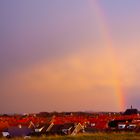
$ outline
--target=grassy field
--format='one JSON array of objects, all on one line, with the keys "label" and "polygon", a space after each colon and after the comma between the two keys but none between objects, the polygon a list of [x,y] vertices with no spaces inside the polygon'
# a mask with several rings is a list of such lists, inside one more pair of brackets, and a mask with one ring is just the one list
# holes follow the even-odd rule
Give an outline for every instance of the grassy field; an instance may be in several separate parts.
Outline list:
[{"label": "grassy field", "polygon": [[[37,138],[31,138],[31,140],[140,140],[140,133],[96,133],[94,134],[83,134],[75,136],[57,136],[45,137],[45,136],[40,138],[36,137]],[[22,140],[25,138],[14,138],[14,140]],[[5,138],[1,138],[0,140],[6,140]]]}]

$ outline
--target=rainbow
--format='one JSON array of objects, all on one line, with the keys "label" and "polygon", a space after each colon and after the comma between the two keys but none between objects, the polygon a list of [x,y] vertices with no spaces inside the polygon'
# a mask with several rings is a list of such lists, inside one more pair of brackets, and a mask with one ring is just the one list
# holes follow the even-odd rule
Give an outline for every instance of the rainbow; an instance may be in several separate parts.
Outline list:
[{"label": "rainbow", "polygon": [[98,3],[97,0],[88,0],[90,7],[92,11],[92,13],[94,9],[94,13],[93,13],[96,18],[97,24],[98,22],[98,27],[100,31],[101,36],[103,45],[105,48],[107,54],[108,60],[111,65],[111,70],[113,74],[114,75],[112,77],[113,81],[112,85],[114,90],[114,97],[118,106],[118,108],[120,111],[124,111],[125,105],[125,101],[124,99],[122,86],[120,77],[119,72],[119,64],[116,57],[115,58],[115,53],[113,43],[113,41],[110,35],[110,31],[107,22],[105,12],[104,12],[102,7],[98,0]]}]

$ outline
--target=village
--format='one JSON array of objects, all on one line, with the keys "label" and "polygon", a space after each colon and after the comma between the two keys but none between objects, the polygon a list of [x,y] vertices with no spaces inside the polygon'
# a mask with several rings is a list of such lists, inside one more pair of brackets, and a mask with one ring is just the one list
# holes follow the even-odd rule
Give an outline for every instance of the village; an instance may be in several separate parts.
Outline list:
[{"label": "village", "polygon": [[18,115],[20,114],[10,115],[4,114],[0,116],[0,137],[12,138],[15,137],[39,137],[43,136],[60,135],[76,135],[80,133],[86,133],[107,132],[118,132],[125,131],[140,132],[140,117],[139,112],[138,110],[131,107],[130,109],[126,109],[126,110],[127,111],[118,113],[116,112],[97,112],[99,113],[93,112],[92,113],[86,112],[61,112],[63,113],[54,112],[50,113],[46,112],[41,112],[37,114],[26,114]]}]

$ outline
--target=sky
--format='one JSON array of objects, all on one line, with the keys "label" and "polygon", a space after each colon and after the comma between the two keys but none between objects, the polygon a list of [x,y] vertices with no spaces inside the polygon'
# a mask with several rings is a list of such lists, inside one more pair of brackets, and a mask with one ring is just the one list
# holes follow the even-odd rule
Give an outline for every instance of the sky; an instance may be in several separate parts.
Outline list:
[{"label": "sky", "polygon": [[123,111],[132,105],[136,108],[140,109],[140,104],[139,100],[140,96],[140,72],[139,74],[140,68],[140,20],[139,15],[140,11],[139,7],[140,1],[136,0],[51,0],[11,0],[0,0],[0,113],[25,113],[23,112],[60,111]]}]

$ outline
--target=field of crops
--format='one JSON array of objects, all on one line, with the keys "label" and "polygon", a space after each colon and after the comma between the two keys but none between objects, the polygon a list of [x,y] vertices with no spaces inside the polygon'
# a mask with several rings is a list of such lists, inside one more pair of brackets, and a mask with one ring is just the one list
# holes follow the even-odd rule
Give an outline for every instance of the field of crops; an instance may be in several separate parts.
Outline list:
[{"label": "field of crops", "polygon": [[[38,137],[31,138],[31,140],[140,140],[140,133],[96,133],[94,134],[84,134],[73,136],[58,136],[44,137],[46,136],[42,137],[38,138]],[[14,138],[14,140],[22,140],[25,138]],[[6,140],[5,138],[1,138],[0,140]]]}]

